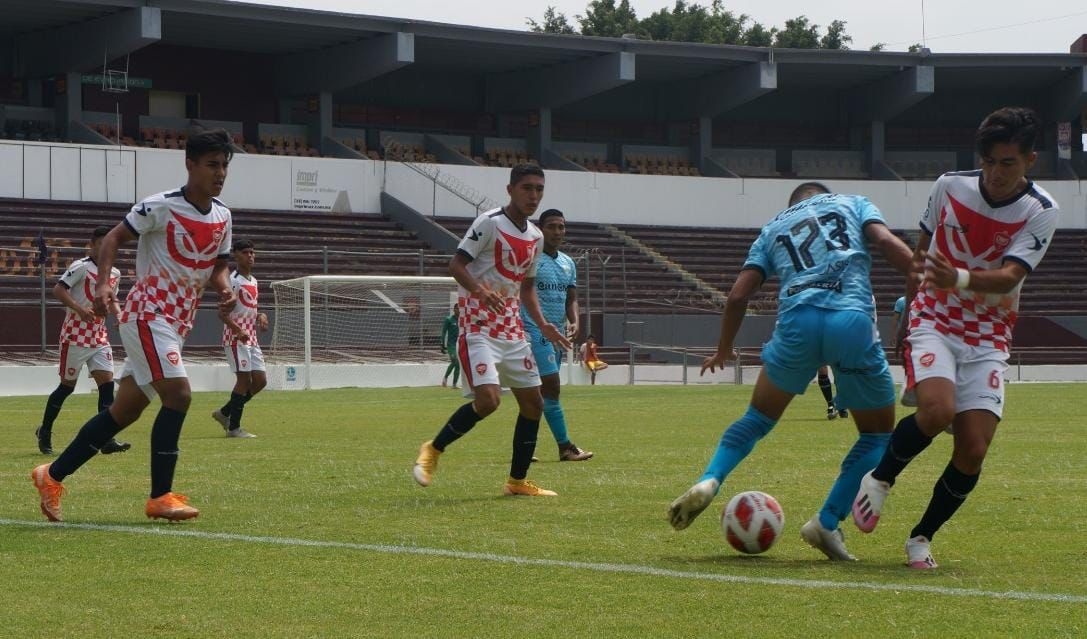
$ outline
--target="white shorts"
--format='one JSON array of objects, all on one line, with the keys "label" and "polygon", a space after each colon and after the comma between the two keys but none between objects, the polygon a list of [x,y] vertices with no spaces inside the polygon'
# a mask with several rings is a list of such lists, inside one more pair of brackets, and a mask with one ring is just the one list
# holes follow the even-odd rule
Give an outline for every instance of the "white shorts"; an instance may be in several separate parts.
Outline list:
[{"label": "white shorts", "polygon": [[103,345],[91,347],[78,346],[62,340],[60,344],[60,353],[59,374],[62,380],[69,381],[78,379],[79,373],[85,364],[89,372],[98,371],[114,372],[112,349],[110,345]]},{"label": "white shorts", "polygon": [[157,394],[151,386],[152,382],[170,378],[187,377],[181,354],[184,341],[173,327],[163,319],[156,319],[151,321],[139,320],[122,323],[119,330],[126,353],[126,357],[120,377],[132,376],[137,384],[148,398],[154,398]]},{"label": "white shorts", "polygon": [[490,384],[504,386],[515,389],[540,386],[541,381],[531,347],[526,340],[510,340],[496,339],[477,333],[469,333],[458,336],[457,351],[465,383],[465,388],[469,391],[478,386]]},{"label": "white shorts", "polygon": [[237,342],[233,345],[224,345],[224,351],[232,373],[262,372],[266,370],[262,351],[259,345],[255,343],[251,345],[241,342]]},{"label": "white shorts", "polygon": [[955,337],[941,334],[928,324],[923,323],[911,330],[904,343],[904,354],[906,373],[906,391],[911,390],[918,382],[932,378],[942,378],[954,382],[956,413],[972,410],[987,410],[1001,418],[1004,401],[1004,374],[1007,369],[1008,354],[991,346],[972,346]]}]

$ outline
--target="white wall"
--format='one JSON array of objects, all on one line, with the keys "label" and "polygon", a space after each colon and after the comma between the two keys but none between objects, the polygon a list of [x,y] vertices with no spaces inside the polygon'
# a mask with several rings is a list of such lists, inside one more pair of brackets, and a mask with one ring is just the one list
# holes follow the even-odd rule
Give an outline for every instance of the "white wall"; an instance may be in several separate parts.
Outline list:
[{"label": "white wall", "polygon": [[[691,226],[761,227],[770,216],[783,208],[788,194],[799,180],[781,179],[731,179],[549,171],[543,207],[563,209],[572,220],[602,223],[667,224]],[[352,212],[379,212],[381,187],[424,214],[475,216],[476,208],[402,164],[359,160],[266,156],[238,154],[232,164],[223,199],[234,208],[290,210],[299,196],[299,171],[319,172],[318,186],[305,185],[307,193],[322,192],[327,211],[335,200],[348,201]],[[0,142],[0,197],[127,202],[182,185],[185,179],[183,151],[89,146]],[[824,180],[835,191],[868,195],[881,209],[891,227],[914,229],[932,183],[919,181]],[[426,170],[439,172],[444,180],[455,182],[473,193],[476,201],[485,196],[501,204],[507,201],[508,168],[449,165],[427,165]],[[1082,181],[1040,182],[1062,206],[1061,228],[1087,228],[1087,194]],[[106,192],[94,183],[105,164],[107,171]]]}]

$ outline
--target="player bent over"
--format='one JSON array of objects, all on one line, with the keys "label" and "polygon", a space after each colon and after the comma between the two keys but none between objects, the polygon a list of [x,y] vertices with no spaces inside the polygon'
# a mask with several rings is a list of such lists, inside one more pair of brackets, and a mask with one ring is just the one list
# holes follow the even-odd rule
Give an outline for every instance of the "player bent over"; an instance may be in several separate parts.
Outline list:
[{"label": "player bent over", "polygon": [[248,402],[267,385],[265,362],[257,337],[257,329],[268,331],[268,316],[258,311],[258,283],[252,272],[255,256],[254,244],[249,240],[237,240],[233,246],[233,255],[238,268],[230,274],[230,285],[239,302],[230,313],[220,312],[219,317],[224,322],[223,341],[227,361],[236,377],[236,382],[227,404],[212,413],[212,417],[224,428],[227,437],[246,438],[257,437],[241,427],[242,411]]},{"label": "player bent over", "polygon": [[[138,419],[156,393],[163,403],[151,428],[150,493],[144,512],[149,517],[183,521],[197,516],[200,511],[188,505],[186,496],[172,492],[181,429],[191,400],[191,391],[181,353],[206,284],[218,293],[220,311],[229,311],[236,301],[228,281],[227,250],[231,241],[231,212],[216,197],[223,188],[232,154],[231,140],[224,130],[198,132],[187,139],[185,161],[188,177],[185,187],[149,197],[138,204],[101,240],[99,271],[111,272],[119,245],[138,239],[135,281],[119,318],[121,338],[127,354],[114,404],[88,421],[54,462],[36,467],[30,474],[39,493],[41,510],[50,521],[61,521],[62,482],[92,458],[105,443]],[[94,312],[103,316],[117,299],[107,279],[99,279],[94,290]]]},{"label": "player bent over", "polygon": [[[48,398],[41,425],[35,432],[40,453],[48,455],[53,454],[51,439],[53,424],[67,398],[74,391],[80,371],[86,366],[98,389],[98,412],[112,405],[114,397],[114,371],[112,350],[104,317],[95,315],[92,302],[98,275],[98,256],[103,237],[111,230],[106,226],[98,226],[92,232],[89,256],[72,262],[53,289],[53,295],[66,306],[68,310],[61,328],[59,348],[60,352],[59,371],[61,382]],[[103,444],[99,452],[108,454],[127,451],[132,445],[112,439]],[[120,271],[112,267],[108,280],[115,293],[119,284]],[[107,310],[116,316],[121,312],[116,302]]]},{"label": "player bent over", "polygon": [[778,319],[771,338],[762,351],[763,365],[745,413],[725,430],[702,478],[671,503],[667,516],[674,530],[683,530],[710,505],[724,480],[776,425],[794,396],[805,392],[820,366],[829,361],[838,383],[838,406],[849,409],[858,431],[858,438],[842,460],[840,472],[819,512],[801,527],[801,538],[832,560],[851,561],[855,559],[846,548],[839,523],[849,514],[851,503],[862,478],[880,459],[894,426],[895,388],[875,324],[874,302],[871,287],[869,242],[879,250],[891,265],[904,274],[917,272],[911,250],[887,228],[880,211],[865,197],[831,193],[820,183],[803,183],[790,195],[790,207],[768,222],[753,245],[725,305],[717,352],[702,363],[702,371],[719,369],[734,356],[733,347],[750,299],[772,275],[780,279]]},{"label": "player bent over", "polygon": [[498,408],[501,384],[509,386],[518,402],[519,412],[513,434],[513,447],[509,477],[502,489],[505,495],[556,496],[555,492],[540,487],[526,478],[535,447],[543,406],[539,376],[530,346],[526,340],[519,309],[522,302],[544,336],[568,349],[571,344],[555,326],[544,321],[534,286],[542,243],[542,233],[529,220],[543,196],[544,178],[542,169],[534,165],[520,164],[512,168],[508,190],[510,201],[506,206],[480,215],[467,231],[450,263],[450,273],[457,280],[460,329],[457,348],[467,387],[474,395],[473,401],[462,406],[452,415],[433,440],[423,442],[413,469],[414,481],[425,487],[431,484],[439,457],[446,448]]},{"label": "player bent over", "polygon": [[917,411],[898,422],[884,456],[862,482],[853,507],[854,523],[866,533],[876,528],[884,501],[899,474],[951,423],[953,440],[952,457],[934,486],[928,506],[905,543],[908,566],[928,570],[937,566],[930,552],[931,539],[965,501],[978,482],[983,463],[1004,409],[1004,377],[1024,278],[1037,267],[1050,245],[1060,213],[1055,199],[1025,176],[1038,156],[1033,149],[1042,124],[1030,109],[1006,107],[987,115],[975,134],[981,170],[943,174],[933,185],[927,209],[922,213],[916,255],[925,261],[923,282],[907,287],[908,332],[903,341],[907,392],[913,390]]}]

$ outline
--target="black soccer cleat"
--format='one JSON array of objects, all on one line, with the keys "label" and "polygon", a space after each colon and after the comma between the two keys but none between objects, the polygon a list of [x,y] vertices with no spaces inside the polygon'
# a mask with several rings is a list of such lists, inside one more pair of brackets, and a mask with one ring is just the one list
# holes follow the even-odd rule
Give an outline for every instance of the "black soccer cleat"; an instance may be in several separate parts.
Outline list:
[{"label": "black soccer cleat", "polygon": [[40,427],[35,432],[39,450],[43,455],[51,455],[54,453],[51,442],[51,431]]},{"label": "black soccer cleat", "polygon": [[131,448],[131,444],[127,442],[122,442],[115,439],[111,439],[102,446],[99,452],[104,455],[123,452],[127,451]]}]

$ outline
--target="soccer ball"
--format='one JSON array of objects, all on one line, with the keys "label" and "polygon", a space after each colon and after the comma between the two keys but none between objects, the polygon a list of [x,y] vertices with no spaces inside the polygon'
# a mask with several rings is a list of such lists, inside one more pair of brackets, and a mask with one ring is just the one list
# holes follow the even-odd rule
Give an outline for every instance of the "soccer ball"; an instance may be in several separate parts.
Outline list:
[{"label": "soccer ball", "polygon": [[758,491],[746,491],[733,496],[722,513],[721,523],[723,532],[729,544],[738,551],[748,554],[758,554],[766,551],[773,545],[782,532],[784,521],[783,509],[771,495]]}]

